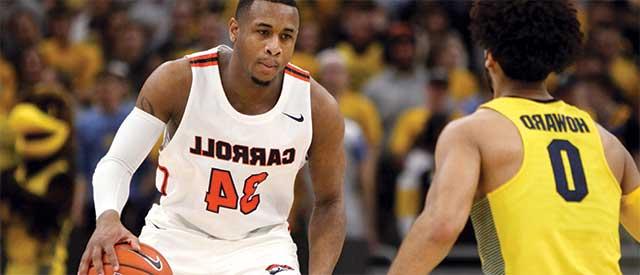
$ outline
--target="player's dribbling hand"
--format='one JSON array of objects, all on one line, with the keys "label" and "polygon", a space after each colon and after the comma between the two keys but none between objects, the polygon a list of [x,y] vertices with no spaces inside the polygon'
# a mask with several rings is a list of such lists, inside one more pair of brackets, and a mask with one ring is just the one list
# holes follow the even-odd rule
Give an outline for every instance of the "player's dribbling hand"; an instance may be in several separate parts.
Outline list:
[{"label": "player's dribbling hand", "polygon": [[128,242],[134,250],[138,251],[140,247],[138,239],[122,225],[120,218],[117,212],[113,210],[109,210],[102,213],[96,222],[96,228],[87,245],[81,259],[78,271],[78,275],[86,275],[91,264],[95,267],[98,274],[104,274],[102,256],[104,252],[116,272],[119,268],[119,265],[114,248],[114,244],[121,242]]}]

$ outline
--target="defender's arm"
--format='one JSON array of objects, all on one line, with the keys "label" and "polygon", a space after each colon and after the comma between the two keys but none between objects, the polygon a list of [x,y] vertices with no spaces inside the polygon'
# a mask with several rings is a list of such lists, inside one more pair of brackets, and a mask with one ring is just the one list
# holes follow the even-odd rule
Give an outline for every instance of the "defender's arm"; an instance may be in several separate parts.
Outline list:
[{"label": "defender's arm", "polygon": [[432,184],[427,195],[424,209],[415,222],[400,249],[397,257],[391,267],[389,274],[426,274],[436,267],[448,253],[467,221],[479,180],[481,160],[479,148],[472,140],[471,135],[465,126],[464,119],[453,122],[444,129],[436,147],[436,173]]},{"label": "defender's arm", "polygon": [[621,222],[625,228],[637,242],[640,242],[640,174],[633,159],[628,151],[624,150],[625,154],[625,164],[624,172],[621,184],[623,193],[621,208]]}]

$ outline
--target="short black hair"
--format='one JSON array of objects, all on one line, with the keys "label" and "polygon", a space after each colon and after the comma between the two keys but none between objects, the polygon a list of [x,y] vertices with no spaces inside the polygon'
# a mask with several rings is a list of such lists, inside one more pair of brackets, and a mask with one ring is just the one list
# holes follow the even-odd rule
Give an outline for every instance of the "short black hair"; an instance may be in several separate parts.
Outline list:
[{"label": "short black hair", "polygon": [[[251,6],[255,1],[256,0],[239,0],[238,3],[235,14],[235,18],[238,20]],[[296,8],[297,10],[298,8],[297,4],[295,0],[262,0],[275,3],[279,3]]]},{"label": "short black hair", "polygon": [[559,72],[572,63],[581,49],[582,36],[579,23],[576,17],[576,10],[567,0],[549,1],[527,0],[502,1],[491,0],[475,0],[470,13],[471,20],[470,29],[473,39],[489,51],[502,68],[506,76],[512,79],[527,82],[536,82],[544,80],[551,72]]},{"label": "short black hair", "polygon": [[47,14],[48,19],[51,21],[63,20],[67,19],[69,20],[71,19],[73,15],[71,10],[65,6],[59,5],[51,9]]}]

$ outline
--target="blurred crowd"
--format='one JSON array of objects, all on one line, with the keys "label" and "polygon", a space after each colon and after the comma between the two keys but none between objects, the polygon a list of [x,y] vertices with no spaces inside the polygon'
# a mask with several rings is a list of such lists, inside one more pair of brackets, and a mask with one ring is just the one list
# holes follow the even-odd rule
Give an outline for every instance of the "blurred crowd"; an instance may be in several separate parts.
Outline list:
[{"label": "blurred crowd", "polygon": [[[97,162],[106,152],[120,124],[132,109],[137,95],[146,78],[162,62],[230,42],[227,33],[227,21],[234,14],[237,0],[18,0],[0,2],[0,146],[2,245],[2,274],[72,273],[95,225],[92,197],[91,178]],[[348,160],[344,186],[348,221],[345,255],[354,255],[343,268],[351,273],[364,273],[351,265],[360,258],[366,264],[388,260],[422,208],[434,166],[433,154],[438,135],[448,121],[472,113],[492,96],[483,68],[484,50],[474,46],[467,29],[470,1],[372,0],[345,1],[335,0],[298,1],[302,19],[293,63],[309,71],[337,100],[346,120],[345,145]],[[584,50],[574,65],[565,71],[552,74],[547,80],[547,87],[556,97],[586,110],[604,127],[616,135],[639,162],[640,52],[640,1],[574,1],[584,36]],[[144,216],[159,194],[155,188],[157,149],[133,177],[131,194],[122,218],[126,227],[137,235],[144,223]],[[306,248],[304,233],[310,205],[304,199],[296,201],[290,222],[301,252]],[[472,231],[465,231],[460,242],[474,244]],[[308,197],[305,186],[296,186],[296,193],[301,198]]]}]

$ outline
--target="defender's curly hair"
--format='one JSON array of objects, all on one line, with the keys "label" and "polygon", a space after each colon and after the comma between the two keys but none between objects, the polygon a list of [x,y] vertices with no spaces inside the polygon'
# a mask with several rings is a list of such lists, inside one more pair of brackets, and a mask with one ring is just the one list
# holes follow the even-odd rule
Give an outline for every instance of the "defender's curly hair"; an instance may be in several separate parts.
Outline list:
[{"label": "defender's curly hair", "polygon": [[582,35],[576,16],[576,10],[567,0],[553,1],[523,0],[506,1],[486,0],[476,0],[470,12],[471,21],[470,30],[474,40],[489,51],[508,77],[512,79],[527,82],[535,82],[544,80],[550,72],[559,72],[572,63],[581,49]]}]

